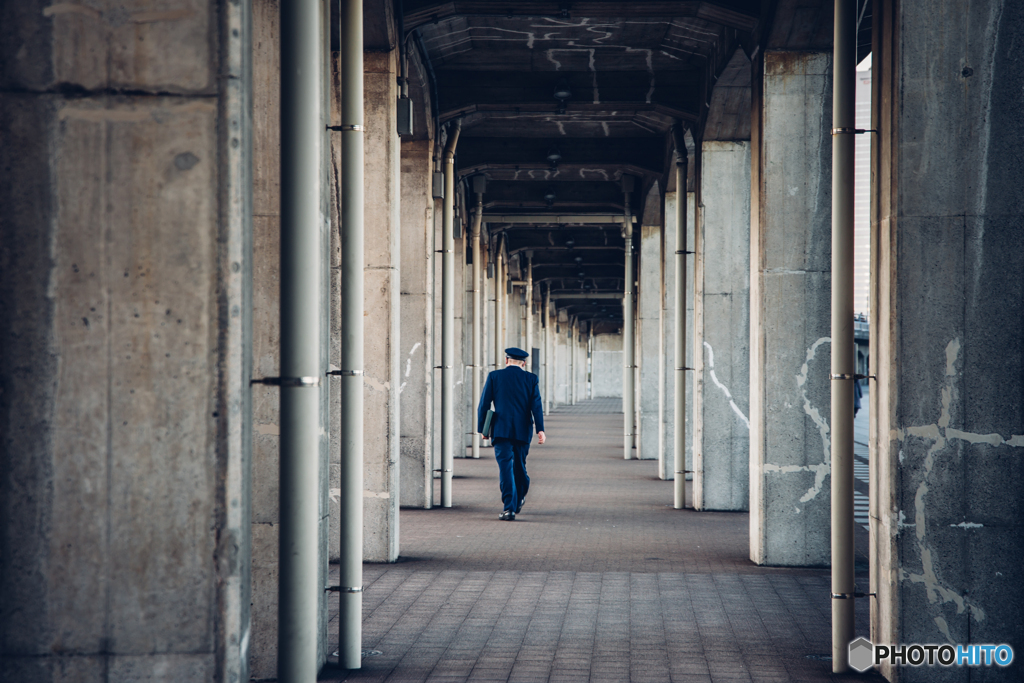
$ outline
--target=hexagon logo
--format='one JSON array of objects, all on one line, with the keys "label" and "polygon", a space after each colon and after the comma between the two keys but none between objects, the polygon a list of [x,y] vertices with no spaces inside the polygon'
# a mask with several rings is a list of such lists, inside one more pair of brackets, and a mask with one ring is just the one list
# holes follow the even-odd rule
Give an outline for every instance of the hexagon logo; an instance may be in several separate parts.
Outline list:
[{"label": "hexagon logo", "polygon": [[862,636],[849,643],[849,663],[852,668],[859,672],[863,672],[873,666],[873,644]]}]

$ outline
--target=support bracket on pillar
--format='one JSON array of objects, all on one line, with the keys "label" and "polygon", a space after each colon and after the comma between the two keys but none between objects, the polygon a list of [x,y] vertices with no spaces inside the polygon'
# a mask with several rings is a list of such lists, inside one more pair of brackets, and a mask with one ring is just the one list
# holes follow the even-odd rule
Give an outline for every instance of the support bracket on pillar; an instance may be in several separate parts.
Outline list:
[{"label": "support bracket on pillar", "polygon": [[832,128],[831,135],[848,134],[878,133],[878,131],[874,129],[861,129],[846,127],[838,127],[836,128]]},{"label": "support bracket on pillar", "polygon": [[353,587],[333,586],[329,586],[325,588],[325,592],[332,592],[355,593],[359,593],[363,592],[363,586]]},{"label": "support bracket on pillar", "polygon": [[873,592],[869,593],[855,592],[853,593],[831,593],[832,599],[851,599],[869,597],[876,597],[877,594]]},{"label": "support bracket on pillar", "polygon": [[831,374],[830,376],[832,380],[857,380],[864,379],[875,380],[878,378],[874,375],[852,374],[847,374]]},{"label": "support bracket on pillar", "polygon": [[676,250],[674,253],[678,255],[682,254],[683,255],[693,254],[697,253],[695,251],[685,250]]},{"label": "support bracket on pillar", "polygon": [[260,384],[269,386],[290,387],[314,387],[319,386],[320,382],[319,377],[270,377],[266,378],[252,379],[250,385]]},{"label": "support bracket on pillar", "polygon": [[361,125],[357,124],[350,124],[348,125],[326,126],[327,130],[334,131],[342,131],[363,132],[365,128]]},{"label": "support bracket on pillar", "polygon": [[363,370],[333,370],[326,373],[327,376],[360,376],[364,374]]}]

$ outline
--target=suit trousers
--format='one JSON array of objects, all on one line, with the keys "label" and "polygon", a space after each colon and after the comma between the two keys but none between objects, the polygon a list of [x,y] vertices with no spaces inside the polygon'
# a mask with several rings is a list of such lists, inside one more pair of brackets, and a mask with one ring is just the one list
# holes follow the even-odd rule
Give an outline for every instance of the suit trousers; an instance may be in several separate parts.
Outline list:
[{"label": "suit trousers", "polygon": [[519,505],[519,500],[524,499],[529,489],[530,481],[525,466],[530,444],[505,438],[494,438],[494,452],[499,468],[499,482],[503,505],[505,511],[515,512]]}]

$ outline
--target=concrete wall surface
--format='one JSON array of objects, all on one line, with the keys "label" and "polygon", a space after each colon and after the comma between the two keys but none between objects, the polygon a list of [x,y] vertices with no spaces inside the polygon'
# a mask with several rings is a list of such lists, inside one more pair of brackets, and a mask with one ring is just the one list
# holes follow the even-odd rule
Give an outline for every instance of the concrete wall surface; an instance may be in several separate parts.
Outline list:
[{"label": "concrete wall surface", "polygon": [[595,398],[622,397],[622,334],[596,334],[594,341],[593,361],[592,372]]},{"label": "concrete wall surface", "polygon": [[248,679],[249,589],[249,268],[251,217],[249,83],[249,20],[246,7],[198,1],[160,22],[132,21],[141,10],[108,1],[62,13],[38,1],[4,8],[0,113],[0,206],[0,313],[5,321],[0,334],[0,674],[5,681],[203,681]]},{"label": "concrete wall surface", "polygon": [[433,140],[402,142],[401,155],[401,208],[402,222],[401,249],[400,394],[400,505],[430,508],[433,483],[431,452],[433,429],[433,368],[430,362],[433,351],[433,266],[433,200],[431,196],[431,183]]},{"label": "concrete wall surface", "polygon": [[[365,187],[364,284],[364,446],[364,506],[363,543],[364,561],[393,562],[398,558],[399,536],[399,400],[401,352],[399,329],[401,303],[400,262],[400,142],[397,132],[397,49],[390,52],[369,52],[364,53]],[[332,138],[340,147],[340,135]]]},{"label": "concrete wall surface", "polygon": [[830,562],[830,448],[828,419],[830,402],[831,179],[831,53],[767,51],[763,58],[763,73],[759,75],[761,98],[755,97],[753,123],[760,131],[752,150],[750,422],[750,487],[751,559],[760,565],[823,566]]},{"label": "concrete wall surface", "polygon": [[694,501],[696,509],[719,510],[746,510],[748,506],[749,482],[749,404],[750,150],[750,142],[703,142],[701,173],[703,211],[696,251],[695,296],[696,312],[695,338],[694,441],[696,445],[694,463]]},{"label": "concrete wall surface", "polygon": [[[879,377],[870,394],[872,416],[878,416],[872,434],[872,590],[878,592],[878,609],[872,611],[872,638],[875,642],[1008,644],[1019,654],[1024,646],[1024,592],[1024,515],[1022,509],[1024,426],[1024,206],[1021,194],[1024,122],[1019,95],[1024,83],[1018,55],[1010,49],[1024,22],[1021,5],[1009,2],[931,7],[883,1],[876,9],[882,51],[874,62],[880,136],[873,169],[877,180],[872,271],[879,279],[872,307],[872,369]],[[887,667],[882,673],[897,681],[1008,680],[1020,674],[1016,660],[1010,667],[952,667],[937,673],[930,667]],[[942,53],[928,48],[937,43],[950,46]]]},{"label": "concrete wall surface", "polygon": [[643,223],[640,227],[638,236],[640,244],[638,306],[639,330],[636,363],[639,367],[640,380],[637,386],[637,403],[640,414],[638,425],[637,454],[640,459],[658,459],[661,421],[661,411],[664,398],[661,385],[663,348],[662,319],[662,253],[661,195],[656,182],[648,194]]}]

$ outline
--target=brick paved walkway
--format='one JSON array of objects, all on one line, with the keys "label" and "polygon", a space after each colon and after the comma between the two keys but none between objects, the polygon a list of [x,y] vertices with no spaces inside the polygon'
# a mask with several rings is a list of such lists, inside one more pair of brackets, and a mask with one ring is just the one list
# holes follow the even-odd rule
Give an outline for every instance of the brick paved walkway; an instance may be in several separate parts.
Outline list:
[{"label": "brick paved walkway", "polygon": [[[362,671],[324,670],[323,680],[368,681],[636,682],[837,681],[854,676],[831,676],[831,663],[820,658],[830,652],[829,571],[756,567],[747,560],[747,514],[672,510],[672,483],[658,480],[654,461],[624,461],[621,456],[621,413],[617,401],[597,400],[554,412],[547,421],[548,445],[533,445],[527,464],[533,484],[524,509],[513,524],[496,520],[501,508],[495,462],[489,448],[479,460],[456,460],[453,509],[401,510],[402,559],[395,565],[364,565],[364,648],[382,653],[365,658]],[[858,600],[858,633],[867,634],[868,603]],[[337,642],[336,602],[331,612],[331,650]],[[866,574],[857,584],[866,587]]]}]

